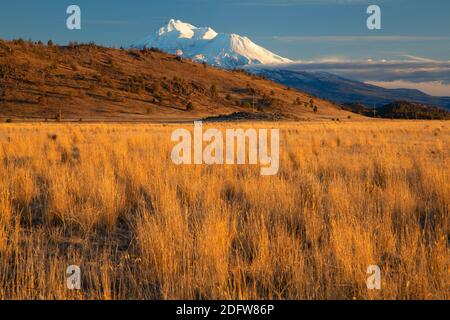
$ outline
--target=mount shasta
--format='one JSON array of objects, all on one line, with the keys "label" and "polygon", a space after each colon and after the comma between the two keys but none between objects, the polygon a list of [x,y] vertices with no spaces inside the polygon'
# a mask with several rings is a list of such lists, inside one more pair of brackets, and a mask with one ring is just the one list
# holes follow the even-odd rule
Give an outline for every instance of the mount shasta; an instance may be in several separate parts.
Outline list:
[{"label": "mount shasta", "polygon": [[360,103],[368,106],[388,104],[398,100],[408,101],[437,106],[450,109],[450,97],[434,97],[418,90],[404,89],[388,89],[332,74],[323,72],[304,71],[290,68],[292,61],[276,54],[252,42],[249,38],[234,34],[218,33],[210,27],[197,27],[179,20],[171,19],[168,24],[145,38],[131,45],[132,48],[140,49],[149,48],[156,48],[160,50],[199,62],[226,69],[244,68],[249,72],[263,75],[269,79],[284,85],[292,87],[321,98],[327,99],[339,104],[348,103]]},{"label": "mount shasta", "polygon": [[219,67],[229,69],[241,67],[248,65],[261,64],[275,64],[292,62],[291,60],[284,58],[269,51],[251,41],[249,38],[240,36],[236,34],[218,33],[209,27],[203,27],[199,28],[190,24],[177,20],[171,19],[167,25],[161,28],[155,33],[130,46],[137,49],[149,48],[157,48],[166,52],[194,60],[198,62],[204,62]]}]

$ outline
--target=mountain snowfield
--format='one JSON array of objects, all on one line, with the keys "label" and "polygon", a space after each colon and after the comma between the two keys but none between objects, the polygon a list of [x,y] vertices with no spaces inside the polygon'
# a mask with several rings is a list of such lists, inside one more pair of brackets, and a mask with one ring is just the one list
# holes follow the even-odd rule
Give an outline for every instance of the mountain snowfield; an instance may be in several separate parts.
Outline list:
[{"label": "mountain snowfield", "polygon": [[157,48],[169,53],[174,54],[200,62],[204,62],[216,66],[229,69],[249,65],[289,63],[293,61],[275,54],[251,41],[249,38],[240,36],[236,34],[218,33],[209,27],[197,27],[179,20],[171,19],[167,25],[161,28],[155,33],[132,45],[131,47],[140,49],[147,48]]}]

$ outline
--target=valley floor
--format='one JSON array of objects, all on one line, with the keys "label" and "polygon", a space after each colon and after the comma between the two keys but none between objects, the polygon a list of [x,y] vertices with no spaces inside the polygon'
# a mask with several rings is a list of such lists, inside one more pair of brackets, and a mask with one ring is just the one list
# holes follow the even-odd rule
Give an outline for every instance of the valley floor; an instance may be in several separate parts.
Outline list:
[{"label": "valley floor", "polygon": [[[213,123],[205,126],[222,128],[255,127],[280,129],[280,169],[278,175],[264,177],[259,174],[260,166],[174,166],[170,157],[172,147],[171,134],[181,124],[76,124],[24,123],[0,124],[0,299],[448,299],[450,179],[450,122],[355,121],[351,122],[249,123]],[[77,264],[81,269],[81,290],[71,291],[66,288],[66,268]],[[381,268],[382,290],[367,290],[368,265],[377,265]]]}]

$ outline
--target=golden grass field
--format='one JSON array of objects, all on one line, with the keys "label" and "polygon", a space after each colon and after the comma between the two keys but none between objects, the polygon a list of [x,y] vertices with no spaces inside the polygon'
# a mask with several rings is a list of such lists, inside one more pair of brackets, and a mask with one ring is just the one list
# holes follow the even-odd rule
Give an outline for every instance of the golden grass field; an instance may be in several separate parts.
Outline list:
[{"label": "golden grass field", "polygon": [[[231,123],[211,124],[220,127],[280,127],[280,170],[277,176],[260,176],[258,166],[175,166],[169,157],[173,144],[169,138],[174,129],[192,125],[110,124],[0,124],[0,299],[449,299],[450,122],[355,121],[338,123],[328,122],[236,124]],[[82,291],[69,291],[66,287],[66,267],[78,264],[82,270]],[[382,291],[369,291],[366,286],[367,266],[380,265],[382,272]]]}]

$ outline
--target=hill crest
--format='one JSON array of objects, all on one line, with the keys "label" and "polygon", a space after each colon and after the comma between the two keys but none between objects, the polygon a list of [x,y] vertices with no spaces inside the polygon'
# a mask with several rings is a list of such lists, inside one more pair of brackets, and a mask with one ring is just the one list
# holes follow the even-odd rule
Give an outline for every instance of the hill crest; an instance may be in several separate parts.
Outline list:
[{"label": "hill crest", "polygon": [[22,119],[53,119],[60,113],[64,119],[82,119],[88,121],[179,121],[197,119],[240,112],[261,112],[280,115],[285,119],[318,119],[345,118],[350,114],[331,102],[312,97],[307,94],[242,71],[229,71],[204,65],[156,50],[130,50],[106,48],[91,44],[72,44],[68,46],[61,46],[38,44],[20,40],[8,42],[0,40],[0,117]]}]

